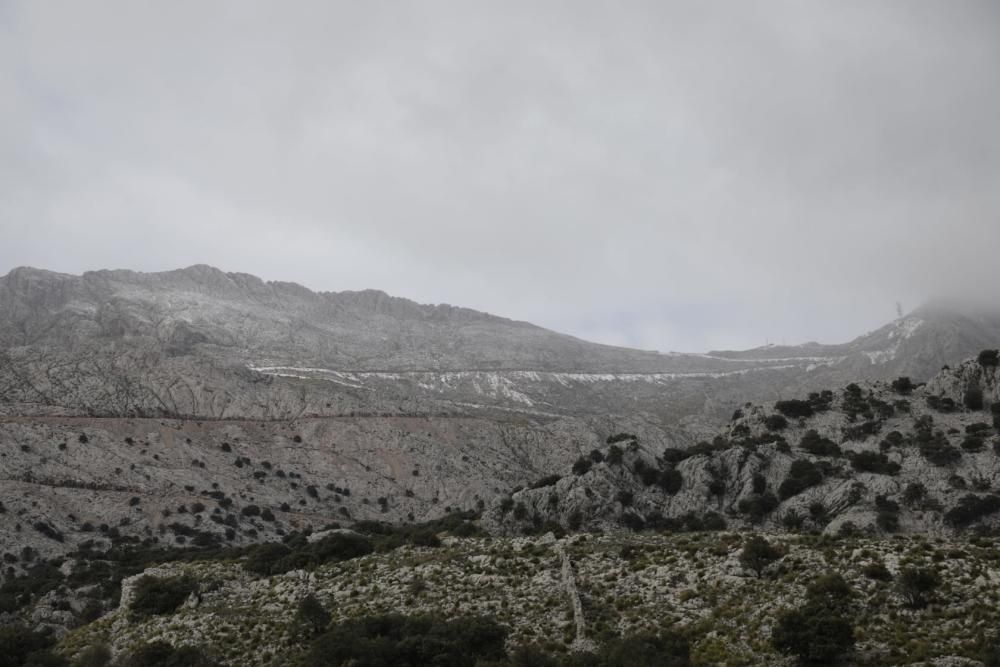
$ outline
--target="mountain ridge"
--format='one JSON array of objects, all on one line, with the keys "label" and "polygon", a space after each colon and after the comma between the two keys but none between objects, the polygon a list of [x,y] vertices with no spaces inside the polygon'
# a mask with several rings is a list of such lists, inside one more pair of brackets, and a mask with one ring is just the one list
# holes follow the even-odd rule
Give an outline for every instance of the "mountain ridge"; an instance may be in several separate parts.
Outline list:
[{"label": "mountain ridge", "polygon": [[601,412],[650,414],[667,424],[696,415],[723,417],[745,400],[766,400],[860,380],[910,375],[918,381],[1000,339],[1000,316],[969,317],[940,307],[923,309],[847,343],[835,345],[773,346],[746,351],[662,354],[593,343],[526,323],[447,304],[423,305],[378,291],[316,292],[295,283],[267,281],[245,273],[227,273],[205,264],[152,274],[123,270],[92,271],[76,276],[22,266],[0,278],[0,414],[70,414],[268,419],[372,413],[412,414],[585,415]]}]

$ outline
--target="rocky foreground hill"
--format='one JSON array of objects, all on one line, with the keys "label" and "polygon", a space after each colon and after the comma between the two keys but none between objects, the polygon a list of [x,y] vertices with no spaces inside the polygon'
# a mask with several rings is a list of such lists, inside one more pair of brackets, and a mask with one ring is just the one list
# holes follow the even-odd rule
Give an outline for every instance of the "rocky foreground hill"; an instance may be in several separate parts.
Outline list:
[{"label": "rocky foreground hill", "polygon": [[[777,664],[796,651],[795,634],[821,630],[793,624],[792,639],[781,639],[798,606],[836,628],[844,644],[818,662],[849,659],[849,664],[908,664],[939,657],[942,665],[989,656],[998,590],[1000,499],[1000,357],[990,349],[920,384],[901,377],[891,382],[859,383],[767,405],[746,404],[714,439],[685,446],[624,428],[625,422],[594,424],[590,436],[548,433],[529,447],[539,476],[521,489],[510,471],[517,458],[479,470],[484,489],[455,497],[432,496],[442,479],[468,477],[477,448],[461,449],[461,420],[402,420],[395,435],[450,449],[455,469],[421,470],[423,455],[400,459],[401,442],[376,452],[323,444],[358,441],[350,421],[331,430],[330,420],[285,424],[278,433],[269,422],[210,424],[166,420],[143,440],[98,430],[93,423],[56,421],[28,476],[75,450],[78,463],[100,456],[94,470],[135,449],[149,460],[142,469],[118,472],[118,478],[168,486],[146,496],[124,489],[82,489],[64,484],[51,494],[116,494],[115,513],[99,518],[88,513],[103,502],[67,501],[57,511],[23,487],[4,496],[4,542],[28,547],[4,554],[9,569],[0,596],[6,618],[63,635],[57,651],[77,658],[98,645],[121,657],[141,653],[149,642],[168,648],[196,644],[203,659],[224,664],[323,664],[311,634],[302,630],[302,601],[311,595],[325,612],[315,643],[364,617],[384,628],[386,613],[436,614],[436,618],[490,617],[504,637],[498,664],[519,664],[518,650],[570,664],[616,664],[604,651],[625,650],[619,642],[649,641],[656,656],[682,650],[686,661],[647,664]],[[361,471],[380,463],[385,487],[349,488],[321,467],[326,460]],[[243,455],[253,429],[264,430],[278,455],[266,461]],[[136,612],[148,594],[170,608]],[[510,433],[497,432],[497,453],[514,442]],[[769,535],[756,557],[751,535]],[[6,424],[10,429],[40,428],[31,420]],[[232,471],[204,477],[226,459]]]}]

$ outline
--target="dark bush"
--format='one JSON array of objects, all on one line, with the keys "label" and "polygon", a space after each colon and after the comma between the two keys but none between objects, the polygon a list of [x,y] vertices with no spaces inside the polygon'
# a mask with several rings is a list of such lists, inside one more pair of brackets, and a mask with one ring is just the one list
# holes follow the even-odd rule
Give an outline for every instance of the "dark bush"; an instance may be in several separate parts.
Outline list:
[{"label": "dark bush", "polygon": [[681,488],[683,484],[683,478],[681,472],[675,468],[669,468],[660,471],[656,479],[656,484],[666,493],[672,495],[677,493]]},{"label": "dark bush", "polygon": [[926,402],[929,407],[944,413],[949,413],[954,411],[956,407],[954,400],[949,397],[930,395],[926,397]]},{"label": "dark bush", "polygon": [[905,442],[903,435],[898,431],[892,431],[886,435],[880,443],[880,450],[884,452],[894,448],[902,447]]},{"label": "dark bush", "polygon": [[992,349],[988,349],[980,352],[977,359],[979,364],[984,367],[995,367],[1000,365],[1000,350]]},{"label": "dark bush", "polygon": [[286,545],[278,543],[265,543],[254,547],[244,564],[244,568],[252,572],[263,575],[272,575],[284,572],[282,560],[291,554],[292,550]]},{"label": "dark bush", "polygon": [[948,524],[960,528],[970,525],[981,518],[1000,510],[1000,496],[992,494],[984,496],[970,494],[962,497],[956,506],[944,514],[944,521]]},{"label": "dark bush", "polygon": [[870,579],[878,581],[892,581],[892,575],[882,561],[866,564],[861,571],[864,576]]},{"label": "dark bush", "polygon": [[592,460],[590,458],[581,456],[573,463],[572,470],[573,474],[578,476],[583,475],[590,471],[593,464]]},{"label": "dark bush", "polygon": [[191,594],[197,590],[197,583],[192,579],[186,576],[162,578],[150,576],[143,576],[135,584],[134,596],[130,606],[129,616],[134,620],[141,620],[156,615],[162,615],[171,614],[177,610]]},{"label": "dark bush", "polygon": [[779,502],[777,498],[770,492],[765,493],[741,499],[738,504],[738,508],[741,513],[748,515],[748,519],[753,523],[757,524],[762,522],[765,517],[778,506]]},{"label": "dark bush", "polygon": [[622,465],[624,452],[618,445],[612,445],[608,450],[606,458],[606,462],[610,465]]},{"label": "dark bush", "polygon": [[983,391],[977,384],[968,386],[965,391],[963,397],[963,403],[966,408],[970,410],[982,410],[984,406]]},{"label": "dark bush", "polygon": [[658,634],[646,633],[611,641],[601,650],[598,664],[611,666],[626,665],[633,667],[688,667],[690,663],[690,645],[688,639],[678,633],[667,630]]},{"label": "dark bush", "polygon": [[772,642],[777,650],[784,654],[798,657],[804,664],[833,664],[842,654],[854,647],[855,639],[851,624],[845,615],[818,602],[808,602],[799,609],[782,611],[772,632]]},{"label": "dark bush", "polygon": [[881,428],[881,422],[874,420],[867,420],[864,422],[854,426],[845,427],[841,430],[845,441],[864,441],[869,437],[877,434]]},{"label": "dark bush", "polygon": [[329,624],[330,620],[330,614],[313,594],[308,594],[299,602],[295,619],[296,623],[306,636],[313,637],[319,634],[325,630]]},{"label": "dark bush", "polygon": [[41,521],[33,523],[33,528],[39,533],[52,540],[58,542],[64,542],[64,537],[61,533],[48,523]]},{"label": "dark bush", "polygon": [[740,557],[740,563],[745,567],[753,571],[759,578],[763,571],[770,563],[774,562],[782,557],[782,552],[773,546],[766,539],[755,535],[750,538],[744,545]]},{"label": "dark bush", "polygon": [[909,506],[913,506],[922,501],[926,496],[926,487],[921,482],[913,482],[908,484],[904,491],[903,498],[904,503]]},{"label": "dark bush", "polygon": [[962,455],[961,451],[957,448],[951,445],[948,441],[941,433],[932,438],[919,443],[919,450],[922,456],[932,464],[940,466],[944,466],[952,464],[958,461]]},{"label": "dark bush", "polygon": [[530,488],[535,489],[543,488],[554,485],[561,479],[561,475],[554,474],[543,477],[531,485]]},{"label": "dark bush", "polygon": [[0,626],[0,665],[7,667],[33,666],[46,667],[50,665],[54,667],[68,665],[64,659],[55,655],[48,650],[55,643],[54,638],[50,633],[32,630],[17,624],[12,624]]},{"label": "dark bush", "polygon": [[877,452],[867,451],[863,451],[857,453],[850,457],[852,467],[857,471],[886,475],[896,475],[900,469],[900,464],[890,460],[886,454]]},{"label": "dark bush", "polygon": [[727,524],[724,518],[716,512],[706,512],[702,519],[703,529],[707,531],[721,531],[727,529]]},{"label": "dark bush", "polygon": [[110,649],[106,644],[97,643],[89,646],[80,654],[75,663],[74,667],[105,667],[111,663],[113,656]]},{"label": "dark bush", "polygon": [[965,437],[960,446],[965,452],[976,453],[985,449],[985,443],[982,437],[970,434]]},{"label": "dark bush", "polygon": [[793,462],[786,478],[779,487],[779,497],[783,500],[794,496],[809,488],[821,484],[823,476],[821,471],[813,462],[803,459],[798,459]]},{"label": "dark bush", "polygon": [[814,412],[812,405],[809,401],[795,399],[779,401],[775,403],[775,409],[786,417],[791,418],[804,418],[812,416]]},{"label": "dark bush", "polygon": [[314,641],[302,664],[306,667],[324,667],[344,665],[388,666],[393,665],[434,665],[442,667],[461,667],[487,661],[502,661],[506,660],[505,641],[509,631],[491,618],[477,616],[447,620],[433,616],[405,616],[392,614],[348,620],[337,624]]},{"label": "dark bush", "polygon": [[620,524],[629,529],[635,532],[641,532],[645,527],[645,521],[640,516],[633,512],[624,512],[619,519]]},{"label": "dark bush", "polygon": [[901,571],[897,581],[898,589],[907,606],[918,609],[927,606],[933,593],[937,589],[941,582],[939,575],[933,570],[920,568],[908,567]]},{"label": "dark bush", "polygon": [[772,431],[779,431],[784,429],[788,426],[788,422],[785,416],[778,414],[773,414],[765,417],[764,423],[767,428]]},{"label": "dark bush", "polygon": [[187,646],[176,648],[164,641],[156,641],[141,647],[125,658],[122,662],[123,667],[217,667],[218,663],[211,659],[197,647]]},{"label": "dark bush", "polygon": [[[327,563],[348,560],[372,553],[375,549],[371,539],[363,535],[345,532],[331,534],[311,543],[302,538],[289,540],[287,544],[266,543],[253,547],[243,567],[252,572],[263,575],[274,575],[297,569],[311,568]],[[395,547],[404,542],[402,538],[397,538],[396,542],[386,539],[386,549]]]},{"label": "dark bush", "polygon": [[904,376],[893,380],[891,384],[893,391],[902,395],[908,395],[913,391],[914,385],[909,377]]},{"label": "dark bush", "polygon": [[666,448],[663,452],[661,459],[665,462],[671,464],[676,464],[686,460],[690,456],[687,451],[676,448]]},{"label": "dark bush", "polygon": [[841,447],[829,439],[821,436],[815,429],[810,429],[804,433],[798,446],[805,451],[816,456],[823,456],[832,457],[841,456],[842,452]]}]

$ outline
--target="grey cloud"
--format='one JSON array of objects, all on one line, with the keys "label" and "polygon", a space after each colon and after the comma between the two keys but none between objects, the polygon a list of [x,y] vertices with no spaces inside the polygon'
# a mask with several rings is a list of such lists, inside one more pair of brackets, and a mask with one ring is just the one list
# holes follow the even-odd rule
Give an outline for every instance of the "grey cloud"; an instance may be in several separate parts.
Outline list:
[{"label": "grey cloud", "polygon": [[998,280],[1000,177],[1000,11],[994,2],[570,2],[276,3],[0,3],[0,271],[23,263],[72,272],[109,266],[156,270],[202,262],[333,290],[375,287],[423,301],[457,303],[531,321],[589,338],[656,349],[687,349],[848,338],[890,318],[897,299],[911,306],[931,297],[959,294],[994,302]]}]

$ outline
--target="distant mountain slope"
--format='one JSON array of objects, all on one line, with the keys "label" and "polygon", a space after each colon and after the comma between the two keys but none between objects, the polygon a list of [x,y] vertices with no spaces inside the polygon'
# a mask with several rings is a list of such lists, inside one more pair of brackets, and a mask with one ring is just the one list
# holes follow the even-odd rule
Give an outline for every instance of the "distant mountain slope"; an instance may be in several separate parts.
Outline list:
[{"label": "distant mountain slope", "polygon": [[170,355],[182,355],[198,350],[215,356],[265,364],[285,364],[355,370],[418,370],[511,369],[612,371],[647,370],[674,365],[658,354],[590,343],[529,324],[449,305],[423,305],[377,291],[317,293],[293,283],[265,282],[251,275],[231,273],[201,265],[169,272],[95,271],[73,276],[26,268],[15,269],[0,280],[0,346],[55,344],[77,345],[94,340],[149,340]]},{"label": "distant mountain slope", "polygon": [[813,343],[795,346],[769,346],[743,351],[712,351],[709,356],[733,360],[775,361],[782,359],[803,359],[828,360],[839,366],[854,369],[854,380],[873,373],[880,377],[910,376],[927,380],[944,365],[957,362],[997,343],[1000,338],[1000,308],[993,311],[935,302],[924,306],[893,322],[844,344],[828,345]]},{"label": "distant mountain slope", "polygon": [[663,354],[595,344],[526,323],[447,305],[422,305],[376,291],[317,293],[293,283],[274,282],[200,265],[168,272],[97,271],[75,276],[27,268],[16,269],[0,279],[0,414],[67,414],[105,416],[190,416],[212,418],[282,418],[360,414],[514,414],[538,418],[569,415],[644,413],[669,423],[691,415],[720,416],[747,399],[765,400],[862,379],[888,378],[905,374],[924,380],[944,364],[956,361],[1000,340],[1000,315],[970,314],[941,306],[927,307],[847,344],[763,348],[702,354]]}]

